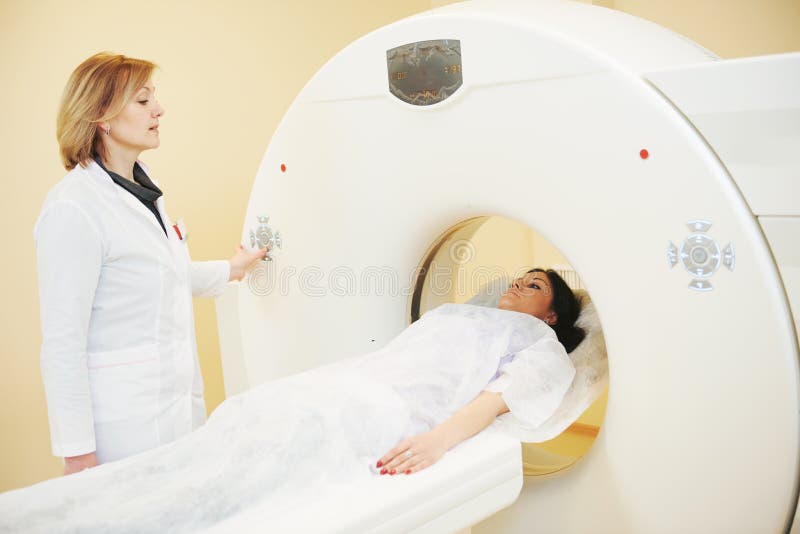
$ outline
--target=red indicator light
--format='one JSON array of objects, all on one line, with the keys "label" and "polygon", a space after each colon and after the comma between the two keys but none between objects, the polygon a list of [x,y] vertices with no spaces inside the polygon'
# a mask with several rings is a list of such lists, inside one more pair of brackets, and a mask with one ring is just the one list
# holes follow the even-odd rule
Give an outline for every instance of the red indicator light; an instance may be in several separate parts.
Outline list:
[{"label": "red indicator light", "polygon": [[281,172],[286,172],[286,166],[285,164],[281,164],[280,168],[281,170]]},{"label": "red indicator light", "polygon": [[641,158],[642,159],[646,159],[649,157],[649,153],[647,149],[642,149],[639,154]]}]

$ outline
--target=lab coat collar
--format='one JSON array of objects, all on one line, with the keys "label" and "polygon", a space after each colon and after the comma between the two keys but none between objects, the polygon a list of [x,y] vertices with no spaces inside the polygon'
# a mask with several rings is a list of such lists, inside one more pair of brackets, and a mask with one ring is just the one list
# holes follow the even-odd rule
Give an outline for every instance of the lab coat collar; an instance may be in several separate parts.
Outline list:
[{"label": "lab coat collar", "polygon": [[[151,203],[156,208],[155,202],[164,195],[160,189],[150,178],[140,162],[135,162],[133,170],[133,176],[135,181],[133,182],[107,169],[103,164],[101,160],[96,158],[95,161],[104,172],[109,175],[113,182],[120,187],[127,191],[142,203],[149,211],[153,211],[146,205]],[[161,215],[162,210],[155,209],[162,219],[157,221],[162,227],[165,237],[169,238],[169,234],[166,223]]]},{"label": "lab coat collar", "polygon": [[[152,213],[140,201],[129,192],[114,183],[110,175],[99,166],[93,159],[88,165],[86,169],[104,189],[109,188],[114,191],[114,196],[128,208],[147,221],[148,231],[144,232],[146,239],[159,251],[164,260],[173,270],[178,270],[173,253],[173,244],[169,242],[177,239],[172,230],[172,221],[167,217],[164,207],[163,195],[156,200],[156,205],[167,232],[167,236],[164,235],[164,231]],[[147,167],[140,163],[144,170],[148,172]]]}]

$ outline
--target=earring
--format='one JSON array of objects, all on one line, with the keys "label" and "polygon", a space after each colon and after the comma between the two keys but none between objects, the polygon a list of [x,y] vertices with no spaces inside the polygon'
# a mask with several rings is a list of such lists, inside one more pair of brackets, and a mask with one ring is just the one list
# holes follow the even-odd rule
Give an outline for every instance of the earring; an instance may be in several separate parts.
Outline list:
[{"label": "earring", "polygon": [[111,130],[110,126],[106,126],[106,128],[104,130],[106,134],[106,135],[110,135],[110,130]]}]

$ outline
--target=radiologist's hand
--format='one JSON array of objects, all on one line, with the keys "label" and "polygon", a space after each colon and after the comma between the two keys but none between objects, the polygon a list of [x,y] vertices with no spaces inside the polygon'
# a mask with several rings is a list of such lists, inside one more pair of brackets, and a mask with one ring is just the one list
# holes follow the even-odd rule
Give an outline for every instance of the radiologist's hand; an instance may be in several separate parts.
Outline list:
[{"label": "radiologist's hand", "polygon": [[409,474],[417,472],[433,464],[440,459],[449,448],[438,427],[428,432],[405,439],[383,456],[376,465],[381,469],[381,475]]},{"label": "radiologist's hand", "polygon": [[99,465],[95,452],[72,457],[64,457],[64,475],[69,475]]},{"label": "radiologist's hand", "polygon": [[241,281],[249,268],[256,262],[262,259],[266,256],[267,250],[262,248],[252,252],[245,251],[242,245],[238,245],[234,256],[230,258],[230,272],[229,281],[238,280],[236,281]]}]

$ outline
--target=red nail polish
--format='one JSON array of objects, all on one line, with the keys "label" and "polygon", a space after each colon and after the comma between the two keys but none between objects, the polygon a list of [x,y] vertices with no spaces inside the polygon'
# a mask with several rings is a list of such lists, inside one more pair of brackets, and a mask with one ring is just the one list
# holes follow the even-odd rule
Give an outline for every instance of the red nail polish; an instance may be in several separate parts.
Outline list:
[{"label": "red nail polish", "polygon": [[406,475],[407,473],[407,475],[411,474],[411,469],[407,469],[405,472]]},{"label": "red nail polish", "polygon": [[382,461],[378,460],[376,466],[377,467],[379,468],[383,466],[383,465]]},{"label": "red nail polish", "polygon": [[387,474],[387,469],[383,468],[385,469],[381,469],[380,474],[383,475]]},{"label": "red nail polish", "polygon": [[396,470],[394,469],[393,468],[390,472],[391,475],[395,475],[396,474]]}]

